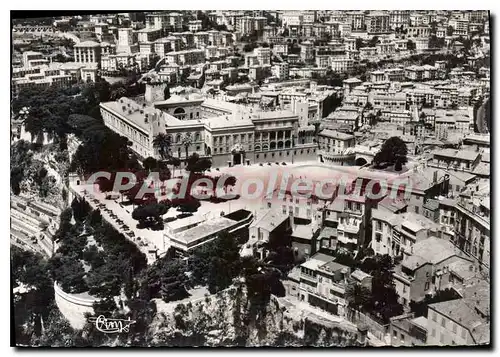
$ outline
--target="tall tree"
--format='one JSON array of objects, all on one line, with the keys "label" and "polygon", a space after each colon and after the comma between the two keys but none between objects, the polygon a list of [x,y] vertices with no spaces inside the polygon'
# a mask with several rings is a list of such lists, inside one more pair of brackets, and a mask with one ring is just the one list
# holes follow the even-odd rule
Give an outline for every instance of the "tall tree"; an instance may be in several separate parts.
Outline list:
[{"label": "tall tree", "polygon": [[364,306],[370,302],[371,296],[371,292],[365,287],[355,282],[350,282],[346,289],[346,298],[348,302],[350,307],[359,310],[363,310]]},{"label": "tall tree", "polygon": [[192,144],[192,139],[191,134],[192,133],[188,132],[182,137],[181,145],[185,148],[185,155],[187,161],[188,157],[189,148]]},{"label": "tall tree", "polygon": [[161,158],[164,160],[170,157],[171,146],[172,146],[171,136],[163,133],[159,133],[154,139],[153,142],[153,146],[158,149],[158,152]]},{"label": "tall tree", "polygon": [[402,164],[407,163],[407,157],[408,151],[406,145],[401,138],[397,137],[391,137],[384,142],[382,146],[380,151],[376,154],[374,158],[374,163],[379,166],[381,163],[394,164],[398,161]]}]

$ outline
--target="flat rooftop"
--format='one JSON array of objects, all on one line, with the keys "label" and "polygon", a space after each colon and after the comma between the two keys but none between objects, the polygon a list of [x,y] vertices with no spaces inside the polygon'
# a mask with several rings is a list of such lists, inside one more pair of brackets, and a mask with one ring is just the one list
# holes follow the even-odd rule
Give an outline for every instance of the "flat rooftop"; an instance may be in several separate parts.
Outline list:
[{"label": "flat rooftop", "polygon": [[217,218],[209,220],[197,226],[182,232],[176,235],[171,239],[173,240],[187,245],[204,237],[217,233],[234,225],[238,222],[224,217],[217,217]]}]

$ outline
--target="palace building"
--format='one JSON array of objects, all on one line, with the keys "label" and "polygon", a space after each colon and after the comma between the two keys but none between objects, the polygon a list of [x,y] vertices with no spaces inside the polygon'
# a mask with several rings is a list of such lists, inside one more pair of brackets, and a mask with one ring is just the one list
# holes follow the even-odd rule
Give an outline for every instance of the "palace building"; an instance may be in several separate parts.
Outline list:
[{"label": "palace building", "polygon": [[181,159],[194,153],[211,158],[215,167],[230,165],[276,162],[289,162],[314,160],[317,156],[317,146],[313,138],[314,131],[299,126],[299,116],[288,110],[267,111],[205,97],[197,93],[174,94],[166,100],[162,100],[165,84],[161,83],[148,83],[145,96],[142,102],[123,97],[113,102],[100,103],[100,109],[105,125],[117,133],[126,137],[132,142],[132,149],[142,157],[158,157],[158,150],[153,145],[154,138],[161,132],[171,137],[171,154]]}]

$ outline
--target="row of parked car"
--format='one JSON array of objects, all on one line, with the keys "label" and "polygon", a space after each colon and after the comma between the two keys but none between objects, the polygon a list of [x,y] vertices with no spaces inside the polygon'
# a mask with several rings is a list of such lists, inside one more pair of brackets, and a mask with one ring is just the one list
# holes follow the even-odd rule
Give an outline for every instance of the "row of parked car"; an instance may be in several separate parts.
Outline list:
[{"label": "row of parked car", "polygon": [[[91,201],[94,202],[99,209],[107,213],[120,227],[125,233],[125,234],[131,238],[135,238],[135,233],[132,231],[130,229],[113,211],[106,207],[106,205],[102,203],[98,200],[94,198],[91,198]],[[141,240],[139,236],[136,240]]]},{"label": "row of parked car", "polygon": [[[275,162],[275,164],[279,166],[280,165],[286,166],[287,165],[286,162],[282,162],[281,165],[279,162]],[[269,166],[272,166],[272,163],[271,162],[267,162],[268,167]],[[264,165],[263,163],[259,163],[259,166],[263,166]]]}]

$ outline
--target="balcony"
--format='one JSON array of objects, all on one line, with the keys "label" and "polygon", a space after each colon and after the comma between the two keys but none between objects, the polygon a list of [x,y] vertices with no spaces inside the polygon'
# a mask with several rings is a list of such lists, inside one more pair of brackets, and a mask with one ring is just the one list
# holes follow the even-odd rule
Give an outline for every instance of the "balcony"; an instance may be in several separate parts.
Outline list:
[{"label": "balcony", "polygon": [[300,276],[300,278],[314,283],[317,284],[318,280],[317,277],[313,277],[309,275],[301,273]]}]

